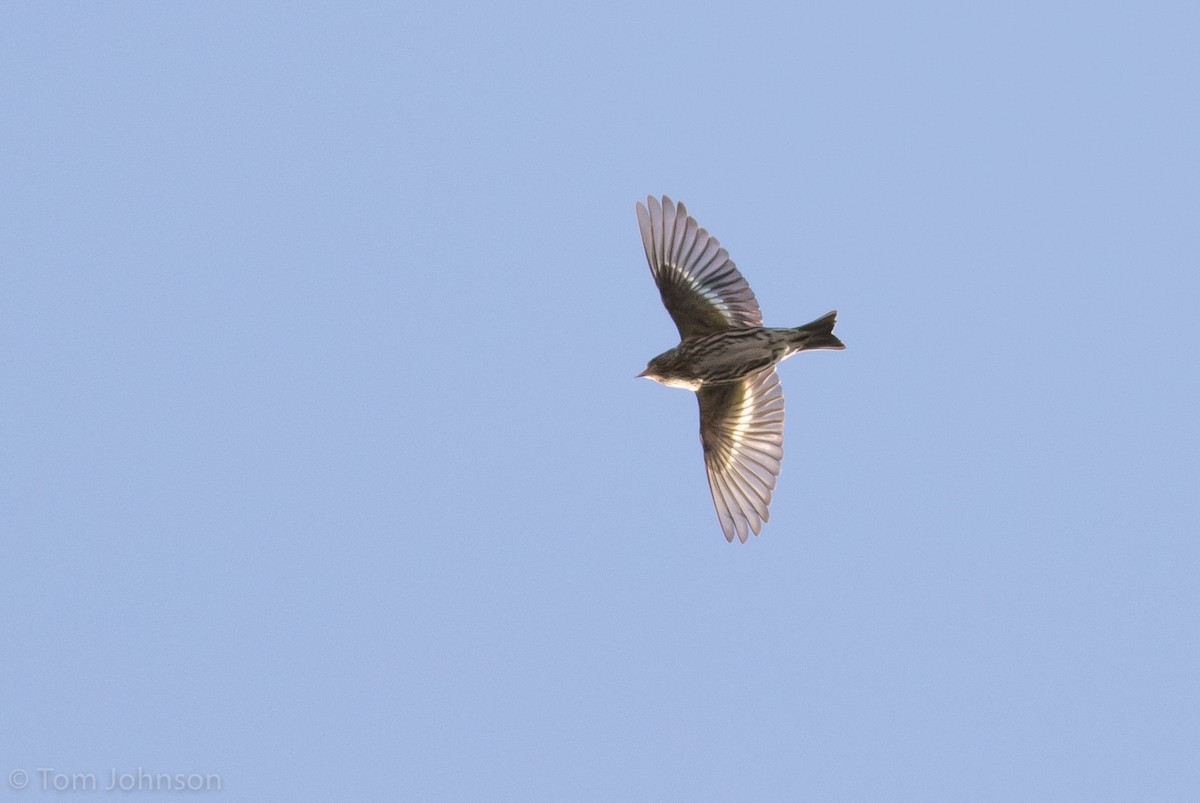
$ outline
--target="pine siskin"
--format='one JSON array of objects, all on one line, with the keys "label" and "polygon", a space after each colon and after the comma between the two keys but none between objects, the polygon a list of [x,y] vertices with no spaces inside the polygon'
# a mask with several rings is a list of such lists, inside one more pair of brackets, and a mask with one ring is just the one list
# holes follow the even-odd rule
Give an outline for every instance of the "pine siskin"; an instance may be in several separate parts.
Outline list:
[{"label": "pine siskin", "polygon": [[677,206],[664,195],[661,205],[655,197],[637,205],[637,217],[648,262],[665,306],[680,332],[681,344],[653,358],[639,376],[697,392],[700,411],[700,431],[709,483],[717,514],[727,540],[746,541],[751,531],[757,535],[769,517],[768,508],[782,461],[784,406],[782,389],[773,365],[801,350],[845,348],[833,333],[836,311],[798,328],[764,328],[756,297],[719,242],[696,223],[682,203]]}]

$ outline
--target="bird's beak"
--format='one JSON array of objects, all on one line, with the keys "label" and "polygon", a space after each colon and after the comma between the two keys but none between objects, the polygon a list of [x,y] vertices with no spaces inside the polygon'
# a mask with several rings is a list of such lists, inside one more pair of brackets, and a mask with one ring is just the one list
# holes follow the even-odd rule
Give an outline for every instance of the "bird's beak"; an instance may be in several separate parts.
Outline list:
[{"label": "bird's beak", "polygon": [[644,369],[641,373],[637,374],[635,378],[646,378],[648,374],[649,369],[647,368],[648,369]]}]

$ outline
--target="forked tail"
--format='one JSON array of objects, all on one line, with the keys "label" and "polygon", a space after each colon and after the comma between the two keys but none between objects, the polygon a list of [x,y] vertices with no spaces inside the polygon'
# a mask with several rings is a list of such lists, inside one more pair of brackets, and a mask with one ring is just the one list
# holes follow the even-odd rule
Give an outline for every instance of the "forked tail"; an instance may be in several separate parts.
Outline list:
[{"label": "forked tail", "polygon": [[812,322],[791,330],[793,337],[791,344],[795,351],[817,349],[845,349],[844,344],[832,333],[836,322],[837,311],[835,310]]}]

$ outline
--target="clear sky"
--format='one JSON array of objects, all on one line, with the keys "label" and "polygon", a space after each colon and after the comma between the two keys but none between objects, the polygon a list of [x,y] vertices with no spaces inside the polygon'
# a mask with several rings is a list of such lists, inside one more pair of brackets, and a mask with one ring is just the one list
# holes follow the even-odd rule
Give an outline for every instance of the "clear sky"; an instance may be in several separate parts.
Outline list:
[{"label": "clear sky", "polygon": [[[468,4],[4,3],[0,8],[0,750],[0,797],[30,801],[103,797],[112,772],[219,775],[218,800],[1192,800],[1200,787],[1200,323],[1200,14],[1195,3],[1006,2]],[[684,202],[738,262],[771,325],[800,325],[836,307],[847,351],[801,354],[780,367],[788,414],[783,470],[764,534],[743,545],[723,539],[706,486],[693,395],[633,377],[677,338],[645,265],[633,204],[662,192]],[[54,791],[55,777],[92,776],[98,788]]]}]

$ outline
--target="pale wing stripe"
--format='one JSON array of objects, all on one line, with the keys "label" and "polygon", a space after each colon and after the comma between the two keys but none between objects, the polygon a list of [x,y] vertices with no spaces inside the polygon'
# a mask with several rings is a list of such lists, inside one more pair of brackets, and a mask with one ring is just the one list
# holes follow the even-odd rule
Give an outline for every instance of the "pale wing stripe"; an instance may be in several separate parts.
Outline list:
[{"label": "pale wing stripe", "polygon": [[661,201],[651,196],[645,203],[637,205],[638,220],[645,250],[653,272],[662,290],[665,282],[672,282],[712,304],[716,313],[734,327],[760,326],[762,322],[760,311],[753,293],[721,244],[689,215],[684,204],[676,204],[664,195]]},{"label": "pale wing stripe", "polygon": [[704,298],[719,308],[723,315],[730,317],[730,308],[724,297],[720,293],[718,288],[714,288],[705,284],[676,264],[668,264],[663,269],[663,273],[669,272],[683,280],[692,292]]},{"label": "pale wing stripe", "polygon": [[778,378],[772,368],[745,381],[741,396],[726,413],[717,439],[706,456],[709,479],[717,514],[727,538],[735,533],[744,541],[749,531],[760,532],[762,523],[769,519],[769,505],[780,468],[782,433],[784,414],[782,391]]}]

